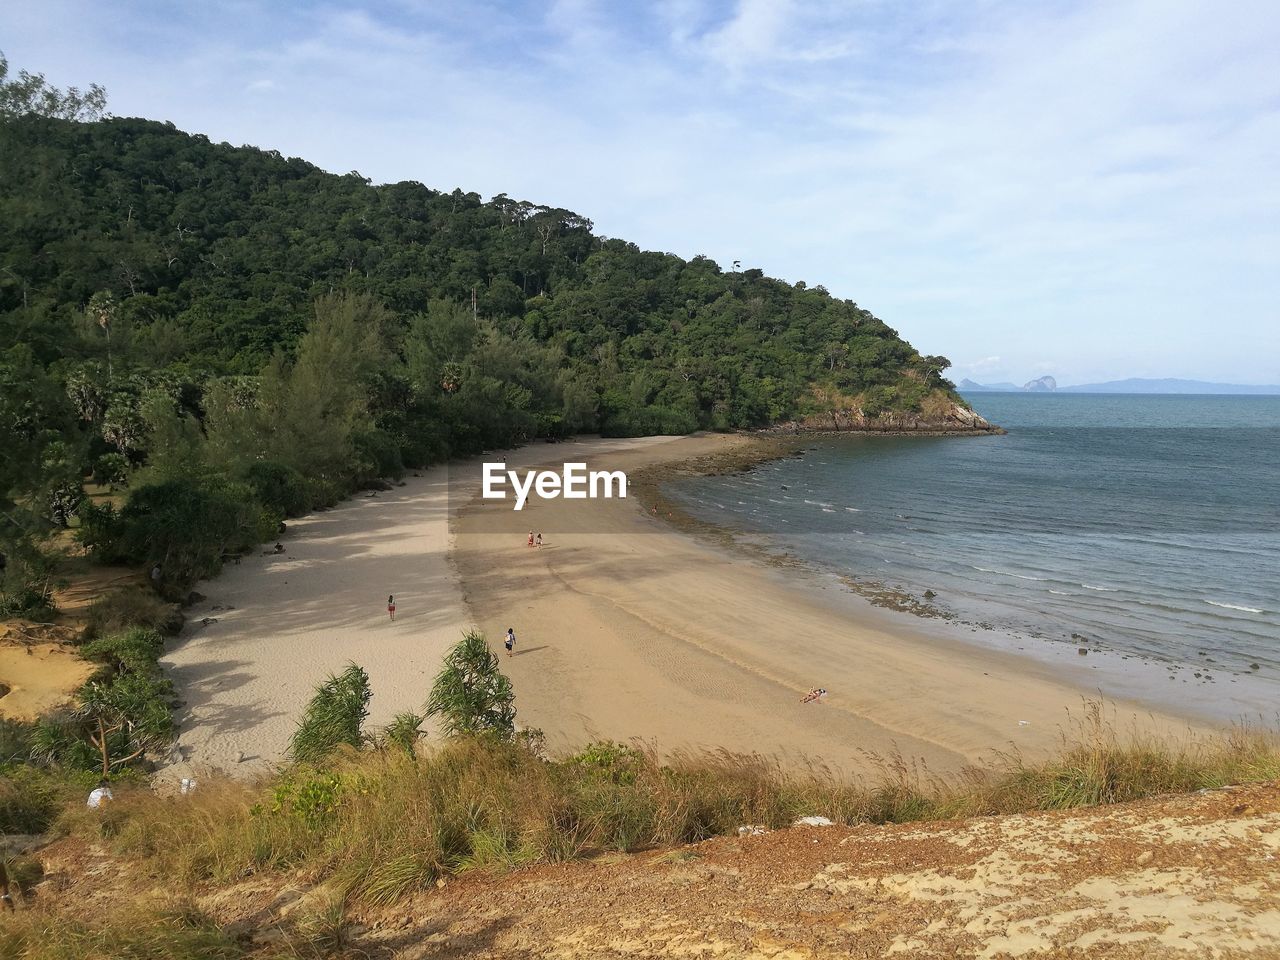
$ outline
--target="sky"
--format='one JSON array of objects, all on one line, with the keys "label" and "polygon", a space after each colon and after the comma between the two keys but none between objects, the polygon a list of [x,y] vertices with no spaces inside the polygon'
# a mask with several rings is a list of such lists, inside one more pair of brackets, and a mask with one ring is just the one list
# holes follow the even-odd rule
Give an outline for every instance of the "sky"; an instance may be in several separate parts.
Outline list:
[{"label": "sky", "polygon": [[568,208],[593,220],[597,232],[688,258],[699,254],[825,288],[872,311],[923,351],[950,357],[952,379],[1021,382],[1049,373],[1064,385],[1134,376],[1280,384],[1280,7],[1272,0],[1079,0],[845,0],[462,2],[270,3],[43,0],[0,5],[0,46],[13,68],[42,72],[56,86],[104,84],[113,115],[150,117],[236,144],[252,144],[381,182],[408,180]]}]

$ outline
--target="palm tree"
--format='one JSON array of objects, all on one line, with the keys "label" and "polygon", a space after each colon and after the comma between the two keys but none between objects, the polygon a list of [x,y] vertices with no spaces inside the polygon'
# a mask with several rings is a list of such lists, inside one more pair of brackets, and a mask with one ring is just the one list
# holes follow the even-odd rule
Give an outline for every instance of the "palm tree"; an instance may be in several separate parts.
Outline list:
[{"label": "palm tree", "polygon": [[509,740],[514,734],[514,695],[509,679],[499,671],[497,658],[489,648],[483,634],[470,630],[445,658],[445,666],[436,679],[426,705],[427,716],[440,716],[444,730],[451,735],[491,733]]},{"label": "palm tree", "polygon": [[318,686],[290,742],[289,752],[294,760],[310,763],[318,763],[342,743],[358,748],[363,742],[362,724],[367,716],[371,693],[367,672],[355,663],[349,663],[342,674],[330,676]]}]

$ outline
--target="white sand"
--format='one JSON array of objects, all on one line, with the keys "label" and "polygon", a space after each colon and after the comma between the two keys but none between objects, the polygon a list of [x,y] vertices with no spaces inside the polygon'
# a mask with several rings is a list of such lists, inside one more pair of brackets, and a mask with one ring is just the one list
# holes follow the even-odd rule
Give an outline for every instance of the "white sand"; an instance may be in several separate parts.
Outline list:
[{"label": "white sand", "polygon": [[[385,724],[399,711],[421,708],[443,655],[468,625],[459,587],[449,564],[447,467],[438,467],[406,478],[405,486],[370,497],[363,494],[328,511],[290,522],[283,538],[286,554],[245,557],[239,565],[227,564],[222,575],[197,587],[208,598],[187,611],[188,624],[176,646],[162,659],[186,704],[177,714],[182,729],[175,751],[183,760],[166,771],[169,776],[184,776],[217,767],[242,776],[264,773],[281,760],[298,719],[318,683],[353,660],[368,671],[373,692],[369,725]],[[385,607],[388,594],[396,595],[396,620],[391,622]],[[201,618],[216,618],[217,622],[202,627]]]},{"label": "white sand", "polygon": [[[178,778],[217,769],[245,778],[267,773],[284,759],[290,737],[317,684],[353,660],[368,672],[373,693],[367,730],[385,724],[402,710],[420,711],[445,654],[472,625],[451,560],[449,467],[439,466],[406,477],[404,486],[369,497],[362,493],[330,510],[288,523],[284,555],[263,555],[270,545],[197,586],[207,599],[187,610],[188,623],[181,636],[162,659],[185,705],[176,713],[181,729],[164,778]],[[554,446],[539,444],[486,457],[515,465],[545,460],[553,450],[575,458],[620,449],[637,449],[669,441],[660,438],[618,441],[597,440]],[[396,620],[391,622],[385,609],[388,593],[396,596]]]}]

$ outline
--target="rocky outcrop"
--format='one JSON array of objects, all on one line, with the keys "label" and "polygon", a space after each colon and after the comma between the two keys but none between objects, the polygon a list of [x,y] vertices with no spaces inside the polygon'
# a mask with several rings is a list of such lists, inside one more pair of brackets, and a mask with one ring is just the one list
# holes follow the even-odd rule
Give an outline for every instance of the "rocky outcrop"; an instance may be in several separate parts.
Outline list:
[{"label": "rocky outcrop", "polygon": [[1002,428],[989,422],[972,410],[954,402],[949,407],[937,412],[883,411],[869,416],[861,409],[834,410],[806,415],[798,419],[775,425],[769,431],[790,434],[824,432],[853,432],[899,434],[1001,434],[1005,432]]}]

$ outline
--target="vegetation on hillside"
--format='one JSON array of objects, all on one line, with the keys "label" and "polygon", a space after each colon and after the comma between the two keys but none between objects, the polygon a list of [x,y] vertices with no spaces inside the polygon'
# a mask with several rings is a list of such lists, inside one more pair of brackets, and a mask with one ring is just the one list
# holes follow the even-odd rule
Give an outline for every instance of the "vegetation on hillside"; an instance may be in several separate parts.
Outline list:
[{"label": "vegetation on hillside", "polygon": [[[164,586],[177,598],[194,579],[215,572],[222,557],[273,534],[280,520],[333,502],[363,484],[451,456],[579,432],[633,435],[761,426],[837,401],[864,411],[936,410],[955,400],[942,358],[922,356],[873,314],[818,287],[774,281],[758,269],[725,271],[703,256],[688,261],[593,233],[591,221],[573,212],[506,197],[434,190],[415,182],[375,185],[357,173],[336,175],[268,150],[219,144],[156,121],[101,117],[106,97],[100,89],[61,91],[25,72],[13,80],[0,57],[0,355],[0,552],[5,561],[3,601],[10,613],[47,607],[49,577],[31,537],[57,527],[79,526],[85,545],[104,561],[161,565]],[[87,481],[124,493],[124,507],[90,507],[83,492]]]},{"label": "vegetation on hillside", "polygon": [[536,747],[536,738],[461,734],[410,755],[371,737],[362,751],[342,746],[317,763],[294,764],[266,785],[209,780],[191,797],[160,798],[146,790],[121,791],[118,802],[103,812],[76,810],[63,816],[62,829],[107,842],[124,858],[138,858],[183,889],[253,875],[302,873],[331,887],[339,897],[376,905],[395,902],[455,872],[570,859],[610,851],[638,851],[695,842],[752,825],[780,829],[809,814],[846,824],[906,822],[1075,808],[1279,777],[1280,749],[1273,736],[1241,729],[1218,740],[1168,742],[1124,736],[1108,724],[1097,705],[1090,705],[1057,759],[1031,764],[1011,755],[951,777],[934,776],[898,759],[883,760],[879,777],[860,781],[818,765],[797,771],[762,757],[699,753],[663,757],[632,746],[601,741],[567,757],[547,758]]}]

